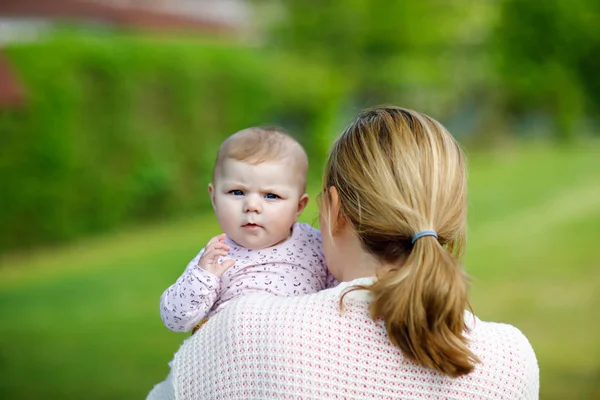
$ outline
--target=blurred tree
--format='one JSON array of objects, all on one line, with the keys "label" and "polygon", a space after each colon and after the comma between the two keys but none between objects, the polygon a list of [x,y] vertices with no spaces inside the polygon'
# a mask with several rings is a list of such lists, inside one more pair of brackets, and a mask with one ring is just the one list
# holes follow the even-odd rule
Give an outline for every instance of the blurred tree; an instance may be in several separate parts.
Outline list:
[{"label": "blurred tree", "polygon": [[506,95],[505,102],[508,111],[516,115],[533,110],[549,114],[554,122],[555,134],[558,139],[569,140],[575,135],[577,124],[587,114],[600,110],[600,8],[599,0],[575,0],[567,2],[560,0],[549,0],[542,2],[526,0],[505,0],[501,5],[499,21],[494,40],[499,76]]},{"label": "blurred tree", "polygon": [[218,145],[232,132],[257,124],[288,125],[286,118],[299,115],[299,125],[291,127],[314,160],[321,160],[330,142],[312,133],[327,130],[332,112],[323,104],[336,104],[343,95],[328,70],[285,54],[260,51],[236,44],[185,38],[158,40],[151,36],[107,33],[103,35],[82,31],[66,31],[37,42],[10,45],[3,49],[28,91],[27,107],[0,111],[0,252],[71,240],[81,235],[111,230],[142,222],[185,215],[211,208],[206,191]]},{"label": "blurred tree", "polygon": [[[466,26],[474,27],[475,19],[471,9],[464,2],[430,1],[404,1],[392,2],[385,0],[329,0],[323,1],[289,0],[279,3],[269,0],[255,0],[261,6],[279,4],[282,11],[272,26],[267,40],[269,45],[288,51],[294,52],[329,65],[333,70],[344,76],[354,96],[349,101],[354,105],[363,106],[367,104],[404,100],[409,97],[412,104],[429,91],[439,101],[440,87],[449,88],[459,82],[456,58],[464,53],[465,45],[473,40],[472,32]],[[473,9],[480,10],[482,6],[474,5]]]},{"label": "blurred tree", "polygon": [[376,103],[393,102],[408,105],[434,114],[442,119],[459,120],[460,129],[478,131],[487,141],[492,133],[519,132],[519,128],[509,125],[516,121],[528,131],[527,123],[542,125],[552,123],[555,138],[567,140],[575,134],[580,122],[600,109],[600,6],[599,0],[549,0],[544,2],[527,0],[479,1],[443,1],[327,0],[318,2],[306,0],[254,0],[262,8],[275,6],[279,10],[267,36],[267,45],[298,54],[324,64],[343,77],[349,90],[348,105],[359,108]]}]

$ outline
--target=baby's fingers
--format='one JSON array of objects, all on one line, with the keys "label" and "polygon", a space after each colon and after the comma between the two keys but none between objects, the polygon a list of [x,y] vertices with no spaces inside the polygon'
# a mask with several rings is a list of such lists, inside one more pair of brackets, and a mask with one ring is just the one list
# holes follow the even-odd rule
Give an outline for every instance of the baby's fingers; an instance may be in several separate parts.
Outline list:
[{"label": "baby's fingers", "polygon": [[216,243],[222,243],[226,238],[226,234],[224,233],[221,234],[216,236],[210,239],[206,247]]},{"label": "baby's fingers", "polygon": [[200,261],[209,260],[212,262],[216,262],[216,261],[219,257],[223,257],[227,255],[228,254],[226,250],[225,249],[217,248],[210,248],[212,249],[207,249],[200,258]]},{"label": "baby's fingers", "polygon": [[220,264],[221,269],[224,271],[228,269],[234,265],[235,264],[235,260],[229,259],[225,260]]},{"label": "baby's fingers", "polygon": [[230,250],[230,246],[222,242],[212,242],[214,243],[209,243],[205,249],[205,252],[216,250],[222,250],[226,251]]},{"label": "baby's fingers", "polygon": [[227,259],[213,266],[215,270],[214,273],[219,276],[222,276],[225,272],[226,271],[235,264],[235,261],[231,259]]}]

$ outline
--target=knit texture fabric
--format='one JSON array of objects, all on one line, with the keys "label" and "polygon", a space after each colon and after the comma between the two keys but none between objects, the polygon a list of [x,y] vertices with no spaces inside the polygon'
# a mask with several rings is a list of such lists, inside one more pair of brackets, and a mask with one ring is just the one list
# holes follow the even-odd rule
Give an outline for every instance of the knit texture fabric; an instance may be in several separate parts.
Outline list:
[{"label": "knit texture fabric", "polygon": [[358,284],[369,284],[372,278],[362,278],[312,295],[284,298],[263,294],[248,295],[235,301],[208,321],[196,334],[186,340],[176,354],[169,378],[153,389],[148,399],[309,399],[539,399],[539,371],[534,351],[525,336],[515,327],[504,324],[483,322],[466,311],[470,348],[482,360],[471,374],[454,379],[410,361],[390,342],[382,320],[373,321],[368,314],[369,294],[365,291],[354,291],[344,297],[344,310],[340,313],[339,300],[348,287]]}]

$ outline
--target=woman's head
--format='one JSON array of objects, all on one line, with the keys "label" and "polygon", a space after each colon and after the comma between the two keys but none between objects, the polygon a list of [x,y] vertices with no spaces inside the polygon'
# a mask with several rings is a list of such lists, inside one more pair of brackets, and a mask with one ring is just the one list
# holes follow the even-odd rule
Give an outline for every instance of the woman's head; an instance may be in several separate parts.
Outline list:
[{"label": "woman's head", "polygon": [[[324,245],[328,263],[339,280],[344,270],[353,266],[336,265],[335,230],[339,224],[350,226],[364,251],[374,257],[382,267],[378,272],[379,280],[368,289],[375,295],[371,310],[374,317],[383,317],[391,338],[410,358],[454,377],[470,371],[475,360],[465,346],[463,313],[467,303],[467,285],[458,261],[464,249],[466,224],[466,163],[460,147],[447,130],[437,121],[419,112],[390,106],[366,110],[344,131],[334,144],[325,168],[321,201],[321,219],[324,223]],[[434,230],[438,235],[422,237],[412,244],[413,235],[425,230]]]},{"label": "woman's head", "polygon": [[[435,230],[438,234],[438,241],[459,254],[463,251],[466,222],[466,169],[464,157],[456,141],[440,123],[423,114],[410,110],[390,106],[366,110],[344,131],[334,144],[329,156],[323,176],[323,193],[335,186],[340,200],[340,213],[351,222],[365,249],[384,262],[395,262],[406,257],[412,248],[411,239],[414,234],[423,230]],[[323,212],[329,220],[332,216],[328,215],[330,196],[326,195],[321,198]],[[436,240],[431,237],[420,239],[424,241]]]}]

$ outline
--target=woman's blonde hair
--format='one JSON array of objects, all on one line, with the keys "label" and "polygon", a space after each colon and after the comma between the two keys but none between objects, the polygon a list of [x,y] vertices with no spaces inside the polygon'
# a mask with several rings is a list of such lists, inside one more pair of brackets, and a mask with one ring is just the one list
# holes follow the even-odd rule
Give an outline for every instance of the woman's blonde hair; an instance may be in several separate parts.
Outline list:
[{"label": "woman's blonde hair", "polygon": [[[392,342],[400,348],[406,356],[422,365],[453,377],[461,376],[472,371],[478,359],[467,347],[466,328],[464,318],[465,309],[469,307],[467,295],[467,280],[459,263],[465,247],[467,202],[466,162],[460,147],[450,134],[439,122],[419,112],[391,106],[367,109],[342,133],[333,146],[327,162],[323,178],[322,210],[327,210],[330,199],[328,188],[336,186],[340,200],[340,215],[325,215],[330,223],[344,217],[350,222],[357,233],[364,249],[383,262],[397,267],[377,273],[379,278],[372,286],[362,287],[372,293],[371,313],[373,318],[382,317]],[[413,235],[424,230],[434,230],[439,237],[430,236],[422,237],[412,244]]]}]

